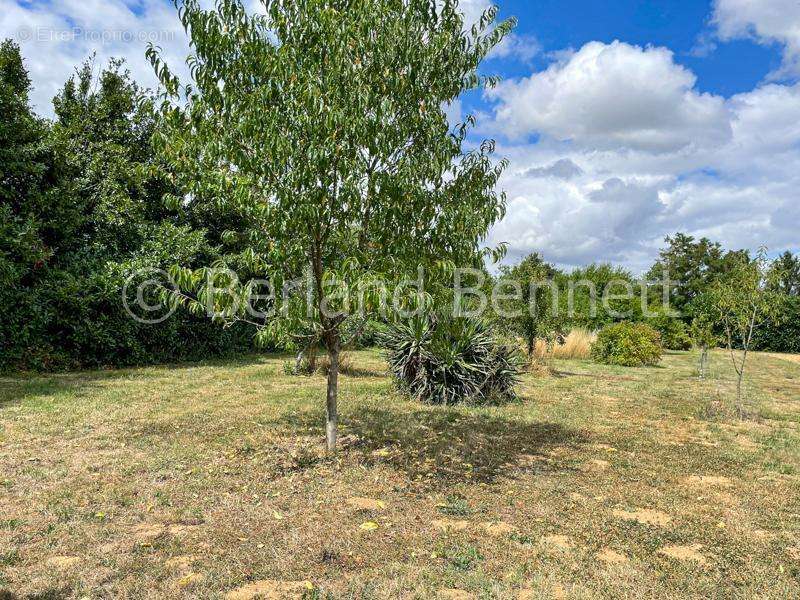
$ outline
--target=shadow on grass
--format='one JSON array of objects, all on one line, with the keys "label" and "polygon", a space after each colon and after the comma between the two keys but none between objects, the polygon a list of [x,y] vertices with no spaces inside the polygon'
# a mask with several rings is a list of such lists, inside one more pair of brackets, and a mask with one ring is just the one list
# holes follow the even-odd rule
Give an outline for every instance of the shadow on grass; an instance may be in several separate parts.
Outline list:
[{"label": "shadow on grass", "polygon": [[77,396],[82,395],[106,382],[122,379],[132,379],[143,380],[163,376],[162,371],[176,371],[195,368],[212,367],[234,368],[251,366],[262,363],[266,359],[288,358],[288,354],[269,354],[249,354],[231,358],[204,359],[195,362],[169,363],[161,364],[63,372],[25,372],[0,375],[0,408],[23,401],[66,393]]},{"label": "shadow on grass", "polygon": [[[439,484],[463,482],[492,482],[499,476],[509,474],[517,468],[516,463],[523,457],[544,456],[555,447],[578,446],[586,442],[585,436],[576,430],[570,430],[557,423],[535,422],[477,414],[466,414],[458,409],[442,408],[422,408],[410,411],[368,408],[361,408],[342,420],[342,450],[357,455],[364,464],[388,463],[405,472],[410,479]],[[284,419],[288,425],[312,430],[322,437],[323,414],[313,411],[289,416]],[[556,461],[544,460],[536,463],[541,470],[559,470],[565,468]]]}]

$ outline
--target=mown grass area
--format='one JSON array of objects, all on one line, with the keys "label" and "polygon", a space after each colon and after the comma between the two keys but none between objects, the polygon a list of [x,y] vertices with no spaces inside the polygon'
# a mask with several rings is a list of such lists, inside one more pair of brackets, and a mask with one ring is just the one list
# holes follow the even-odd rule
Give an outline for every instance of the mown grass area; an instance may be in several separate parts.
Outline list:
[{"label": "mown grass area", "polygon": [[733,373],[723,352],[713,354],[710,380],[697,380],[694,354],[670,353],[659,367],[643,369],[608,368],[585,361],[552,361],[553,376],[525,375],[517,404],[493,408],[430,408],[408,402],[395,395],[378,352],[356,353],[359,376],[343,377],[341,393],[342,449],[336,458],[327,458],[322,449],[324,378],[285,376],[282,357],[253,358],[224,363],[45,376],[24,376],[0,379],[0,591],[0,597],[228,598],[581,598],[800,597],[800,363],[790,357],[754,355],[745,421],[728,409],[733,397]]}]

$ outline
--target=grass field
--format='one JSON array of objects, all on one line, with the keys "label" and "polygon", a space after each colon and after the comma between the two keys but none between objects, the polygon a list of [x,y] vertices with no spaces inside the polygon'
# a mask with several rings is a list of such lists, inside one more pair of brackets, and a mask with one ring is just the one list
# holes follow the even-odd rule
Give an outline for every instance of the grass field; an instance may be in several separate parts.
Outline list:
[{"label": "grass field", "polygon": [[396,397],[377,352],[360,352],[354,357],[360,373],[342,378],[342,451],[332,459],[322,451],[324,378],[284,376],[282,357],[260,357],[224,363],[0,379],[0,591],[0,598],[182,598],[663,598],[800,598],[800,362],[789,357],[754,355],[748,392],[748,418],[738,420],[729,409],[734,375],[723,352],[713,354],[710,380],[698,381],[693,354],[669,354],[658,368],[628,369],[597,366],[587,361],[552,361],[554,376],[525,376],[518,403],[500,408],[427,408]]}]

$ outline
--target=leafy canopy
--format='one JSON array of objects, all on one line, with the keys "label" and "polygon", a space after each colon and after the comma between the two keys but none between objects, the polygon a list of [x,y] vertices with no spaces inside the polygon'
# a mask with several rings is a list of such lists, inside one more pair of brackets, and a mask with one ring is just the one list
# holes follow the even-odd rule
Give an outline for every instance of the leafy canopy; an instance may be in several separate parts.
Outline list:
[{"label": "leafy canopy", "polygon": [[[313,293],[317,309],[335,300],[326,296],[325,283],[334,280],[366,280],[379,274],[390,278],[416,272],[417,265],[476,264],[485,231],[504,214],[504,197],[493,190],[505,163],[493,162],[491,141],[465,151],[471,118],[451,131],[444,109],[464,91],[494,84],[494,78],[478,75],[478,64],[513,27],[512,21],[495,24],[496,8],[489,9],[475,26],[467,30],[456,0],[266,0],[263,14],[249,14],[238,0],[220,0],[214,10],[203,10],[197,0],[179,2],[179,15],[191,38],[193,55],[188,58],[192,83],[182,86],[153,47],[147,52],[164,87],[163,126],[156,138],[159,147],[180,170],[180,180],[192,199],[201,198],[241,217],[224,239],[238,243],[236,256],[227,257],[273,278],[276,287],[310,267],[313,274]],[[347,315],[327,316],[318,310],[314,318],[330,343]],[[287,319],[271,322],[264,335],[287,342],[298,322]],[[181,283],[203,295],[205,272],[184,273]],[[230,301],[225,318],[241,316],[241,303]]]}]

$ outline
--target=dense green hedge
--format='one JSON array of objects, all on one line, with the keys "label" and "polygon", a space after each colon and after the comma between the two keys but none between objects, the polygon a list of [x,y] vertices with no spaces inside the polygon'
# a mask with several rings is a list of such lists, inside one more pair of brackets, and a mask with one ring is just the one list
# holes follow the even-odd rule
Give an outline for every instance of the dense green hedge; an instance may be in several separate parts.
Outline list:
[{"label": "dense green hedge", "polygon": [[757,329],[754,335],[754,348],[758,350],[791,353],[800,353],[800,296],[785,296],[782,301],[777,320],[773,319]]},{"label": "dense green hedge", "polygon": [[28,103],[30,82],[17,46],[7,41],[0,46],[0,240],[0,370],[32,369],[51,370],[86,367],[158,363],[223,356],[252,349],[252,331],[245,326],[224,329],[203,316],[195,317],[181,311],[156,326],[136,322],[124,310],[121,291],[129,274],[145,268],[168,269],[173,263],[203,267],[219,257],[222,222],[190,202],[169,210],[163,198],[176,194],[169,173],[157,159],[150,141],[155,125],[151,100],[132,81],[120,63],[113,62],[96,77],[88,63],[67,82],[54,100],[55,119],[51,122],[36,118]]}]

